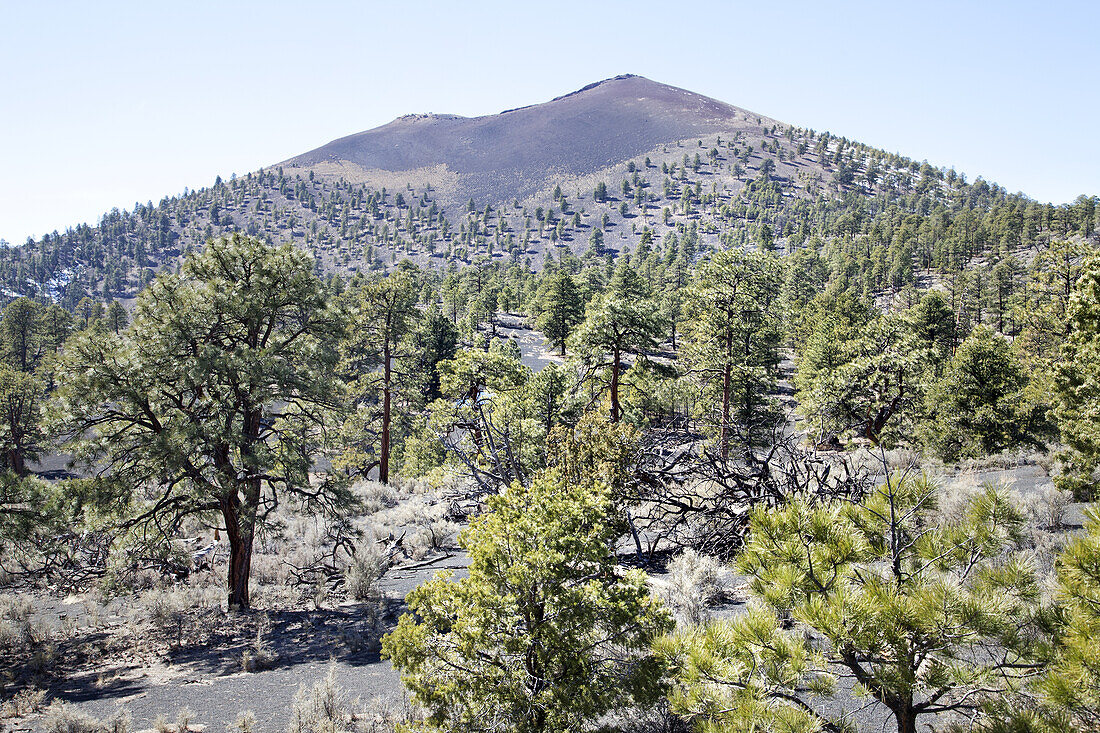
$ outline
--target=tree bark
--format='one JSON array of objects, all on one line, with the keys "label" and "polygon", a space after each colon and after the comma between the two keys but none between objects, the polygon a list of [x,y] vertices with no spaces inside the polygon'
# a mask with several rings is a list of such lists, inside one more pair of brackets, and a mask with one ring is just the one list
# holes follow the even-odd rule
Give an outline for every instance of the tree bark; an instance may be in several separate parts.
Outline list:
[{"label": "tree bark", "polygon": [[17,446],[8,450],[8,464],[12,471],[19,476],[23,477],[27,475],[23,453]]},{"label": "tree bark", "polygon": [[916,733],[916,716],[911,707],[902,705],[892,710],[896,719],[898,733]]},{"label": "tree bark", "polygon": [[387,338],[383,347],[384,374],[383,379],[383,410],[379,468],[379,481],[384,484],[388,484],[390,451],[391,409],[391,383],[392,379],[390,343]]},{"label": "tree bark", "polygon": [[619,374],[621,358],[619,348],[614,348],[613,353],[612,375],[611,386],[611,422],[615,423],[619,421],[621,413],[619,399]]},{"label": "tree bark", "polygon": [[228,604],[231,609],[245,610],[250,608],[249,589],[250,568],[254,531],[254,515],[251,522],[247,520],[248,510],[247,506],[242,517],[239,497],[235,494],[221,499],[220,503],[230,550],[230,556],[227,574]]},{"label": "tree bark", "polygon": [[731,349],[732,336],[727,336],[727,350],[723,374],[722,403],[721,428],[720,438],[721,448],[721,456],[724,461],[728,460],[729,448],[729,424],[731,377]]}]

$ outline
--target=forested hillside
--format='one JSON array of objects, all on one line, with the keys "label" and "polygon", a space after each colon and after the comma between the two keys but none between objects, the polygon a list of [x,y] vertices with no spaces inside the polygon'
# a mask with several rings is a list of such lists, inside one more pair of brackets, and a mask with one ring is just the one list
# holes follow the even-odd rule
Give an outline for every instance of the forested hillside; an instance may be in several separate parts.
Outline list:
[{"label": "forested hillside", "polygon": [[[0,252],[8,300],[0,322],[0,584],[28,594],[91,592],[136,607],[126,632],[102,632],[95,600],[87,622],[43,631],[22,599],[0,602],[0,684],[30,710],[99,660],[103,648],[128,660],[155,645],[159,663],[259,672],[286,659],[391,660],[413,702],[393,716],[353,714],[330,678],[294,700],[289,732],[411,729],[428,731],[737,730],[1100,730],[1097,650],[1100,458],[1100,270],[1096,196],[1057,206],[824,133],[795,128],[635,77],[614,79],[539,106],[470,121],[492,129],[610,98],[624,84],[694,118],[663,117],[655,135],[701,129],[604,164],[579,147],[580,168],[543,171],[511,197],[476,198],[482,157],[404,161],[442,179],[401,180],[411,169],[379,171],[357,144],[387,138],[386,128],[345,139],[295,160]],[[437,130],[466,123],[448,118],[402,122]],[[983,477],[1030,475],[1019,492]],[[421,584],[413,579],[444,559],[449,572]],[[149,662],[125,661],[117,675],[144,675]],[[398,575],[406,605],[386,595]],[[615,111],[654,113],[653,101]]]},{"label": "forested hillside", "polygon": [[[440,162],[434,167],[387,171],[332,164],[330,155],[308,154],[279,166],[216,182],[209,188],[103,215],[102,221],[0,251],[0,279],[9,297],[23,295],[60,302],[71,310],[85,297],[102,301],[133,297],[160,267],[171,264],[212,237],[237,231],[295,245],[313,253],[319,273],[346,275],[388,267],[405,258],[438,272],[470,264],[479,257],[536,271],[547,258],[588,263],[624,252],[659,249],[663,258],[687,267],[703,251],[755,243],[782,251],[826,247],[831,262],[843,259],[846,274],[864,294],[893,294],[910,285],[926,287],[936,275],[962,292],[956,276],[973,261],[990,271],[996,261],[1013,256],[1006,268],[1027,267],[1036,248],[1055,239],[1092,236],[1096,227],[1096,198],[1082,197],[1068,206],[1043,205],[984,182],[826,133],[793,127],[634,76],[605,82],[544,105],[480,120],[517,114],[570,120],[558,107],[600,93],[584,110],[585,115],[614,114],[611,120],[585,118],[572,143],[558,139],[558,149],[539,151],[540,174],[515,185],[485,189],[456,171],[463,159],[442,153],[406,164]],[[635,112],[647,121],[658,113],[685,122],[660,129],[666,137],[709,126],[728,130],[668,140],[649,148],[645,137],[638,154],[606,165],[587,150],[594,144],[590,130],[631,117],[617,110],[616,84],[639,83],[658,101]],[[670,107],[666,97],[675,90],[698,106],[720,107],[724,116]],[[993,278],[981,278],[970,298],[986,299]],[[586,169],[560,173],[575,156],[586,159]],[[518,179],[514,170],[495,170],[494,181]],[[429,139],[397,139],[420,149],[438,140]],[[505,160],[476,161],[480,167],[508,164]],[[524,139],[537,149],[537,138]]]}]

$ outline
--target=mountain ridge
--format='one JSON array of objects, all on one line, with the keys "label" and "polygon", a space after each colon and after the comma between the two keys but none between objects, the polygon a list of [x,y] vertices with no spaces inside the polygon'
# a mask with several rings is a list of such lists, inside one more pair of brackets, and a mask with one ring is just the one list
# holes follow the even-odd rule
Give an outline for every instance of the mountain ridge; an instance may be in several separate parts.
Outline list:
[{"label": "mountain ridge", "polygon": [[494,200],[523,199],[543,187],[551,171],[558,175],[585,175],[611,164],[690,137],[745,129],[756,119],[769,126],[777,121],[714,99],[636,75],[625,74],[596,82],[546,102],[509,109],[500,113],[472,117],[444,114],[405,115],[378,127],[344,136],[279,163],[286,168],[307,170],[323,163],[347,163],[364,170],[408,171],[443,165],[464,179],[459,184],[467,198]]}]

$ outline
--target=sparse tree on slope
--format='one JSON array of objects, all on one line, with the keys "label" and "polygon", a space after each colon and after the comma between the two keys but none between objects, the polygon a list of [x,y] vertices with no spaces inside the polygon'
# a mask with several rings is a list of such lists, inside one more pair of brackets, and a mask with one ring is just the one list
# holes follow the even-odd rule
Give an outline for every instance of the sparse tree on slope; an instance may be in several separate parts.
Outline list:
[{"label": "sparse tree on slope", "polygon": [[641,354],[656,347],[664,325],[657,305],[650,296],[647,289],[635,270],[625,263],[617,268],[608,288],[589,305],[585,321],[573,336],[573,342],[585,360],[595,368],[607,368],[610,372],[610,418],[613,423],[621,419],[623,412],[620,402],[620,385],[623,357],[632,354]]}]

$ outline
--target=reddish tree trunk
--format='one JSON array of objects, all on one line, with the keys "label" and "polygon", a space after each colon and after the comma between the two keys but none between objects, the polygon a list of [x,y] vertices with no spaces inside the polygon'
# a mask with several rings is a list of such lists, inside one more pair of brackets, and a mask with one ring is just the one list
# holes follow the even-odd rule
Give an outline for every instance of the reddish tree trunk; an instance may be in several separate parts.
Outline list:
[{"label": "reddish tree trunk", "polygon": [[227,574],[227,583],[229,607],[243,610],[250,608],[249,588],[250,568],[254,531],[254,514],[246,506],[242,515],[239,498],[235,493],[230,497],[222,499],[220,503],[230,550],[230,556]]},{"label": "reddish tree trunk", "polygon": [[8,464],[12,471],[21,477],[27,475],[23,453],[19,448],[11,448],[8,452]]}]

